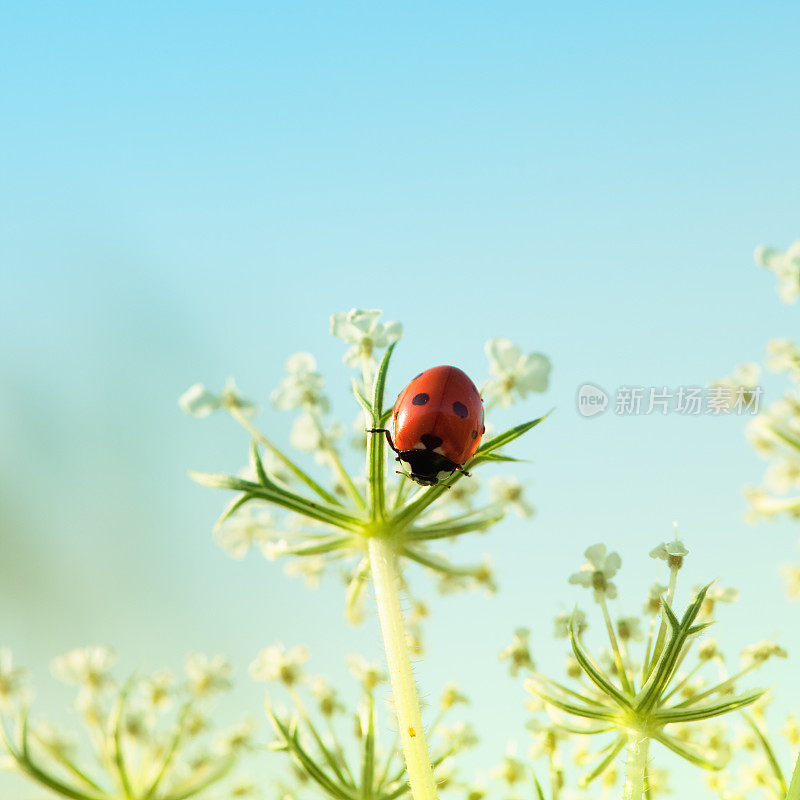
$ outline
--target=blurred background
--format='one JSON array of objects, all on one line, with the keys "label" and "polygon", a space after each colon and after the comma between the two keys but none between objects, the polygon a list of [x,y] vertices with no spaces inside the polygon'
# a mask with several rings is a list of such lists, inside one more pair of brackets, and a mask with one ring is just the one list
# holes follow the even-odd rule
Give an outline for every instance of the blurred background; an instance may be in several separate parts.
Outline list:
[{"label": "blurred background", "polygon": [[[488,375],[483,342],[499,335],[553,360],[551,390],[492,416],[499,427],[555,409],[548,421],[512,449],[530,462],[514,468],[539,511],[532,521],[510,517],[489,536],[460,542],[454,555],[467,559],[491,552],[501,592],[437,597],[428,578],[412,574],[413,587],[432,603],[427,655],[416,672],[431,699],[452,679],[474,700],[468,712],[483,741],[474,764],[485,772],[514,737],[526,751],[524,691],[496,660],[516,626],[532,626],[535,659],[551,675],[561,671],[564,643],[552,641],[552,616],[590,598],[567,582],[587,546],[601,540],[621,553],[620,609],[637,614],[648,585],[662,573],[647,551],[672,535],[673,519],[691,552],[681,579],[680,606],[694,584],[716,579],[741,591],[716,634],[731,654],[752,641],[775,635],[791,654],[757,679],[776,685],[776,718],[800,703],[798,608],[787,601],[777,568],[798,560],[796,524],[745,523],[742,485],[758,482],[764,467],[745,441],[742,417],[579,416],[575,390],[588,380],[602,387],[704,385],[742,361],[760,359],[767,339],[797,334],[797,309],[779,304],[772,276],[752,264],[757,243],[786,247],[800,234],[800,191],[797,5],[789,3],[615,4],[451,3],[394,5],[309,3],[28,3],[5,6],[0,35],[0,221],[0,641],[34,671],[42,710],[67,701],[49,677],[50,658],[73,647],[106,642],[118,650],[122,671],[180,666],[189,651],[225,652],[236,666],[238,688],[228,708],[260,715],[262,690],[247,679],[246,667],[262,647],[277,641],[311,647],[311,668],[348,687],[344,656],[351,652],[382,659],[376,626],[345,627],[342,584],[333,575],[314,593],[257,554],[235,563],[211,540],[211,527],[226,498],[190,482],[186,470],[235,471],[245,463],[249,437],[221,415],[200,421],[182,415],[176,398],[196,380],[215,390],[234,375],[244,395],[264,406],[258,422],[284,444],[291,418],[268,406],[288,354],[304,349],[316,354],[339,416],[348,426],[356,414],[341,342],[328,336],[329,314],[354,307],[379,308],[405,326],[388,387],[392,393],[427,365],[453,362],[481,381]],[[701,776],[686,770],[672,786],[693,791]],[[656,764],[675,767],[676,758],[657,750]],[[17,798],[31,794],[3,776]],[[265,756],[264,775],[283,767]]]}]

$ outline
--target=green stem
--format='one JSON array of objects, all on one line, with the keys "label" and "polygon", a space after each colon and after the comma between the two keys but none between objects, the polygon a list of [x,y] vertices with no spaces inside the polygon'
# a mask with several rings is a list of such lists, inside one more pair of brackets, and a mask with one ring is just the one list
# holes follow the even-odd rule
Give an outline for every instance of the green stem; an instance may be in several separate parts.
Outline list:
[{"label": "green stem", "polygon": [[625,776],[623,790],[623,800],[643,800],[645,791],[645,778],[647,762],[649,739],[639,731],[631,730],[628,734],[628,747]]},{"label": "green stem", "polygon": [[798,756],[787,794],[786,800],[800,800],[800,753]]},{"label": "green stem", "polygon": [[395,708],[411,791],[414,800],[436,800],[436,792],[432,769],[423,726],[399,595],[400,579],[396,553],[385,538],[374,536],[369,539],[369,553],[374,590],[383,637]]}]

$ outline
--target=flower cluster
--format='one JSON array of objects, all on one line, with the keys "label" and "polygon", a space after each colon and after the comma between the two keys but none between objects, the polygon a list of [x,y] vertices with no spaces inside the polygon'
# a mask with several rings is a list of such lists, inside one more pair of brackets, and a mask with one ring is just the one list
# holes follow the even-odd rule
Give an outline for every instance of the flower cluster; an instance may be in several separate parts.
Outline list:
[{"label": "flower cluster", "polygon": [[[717,642],[702,636],[713,620],[716,604],[735,601],[736,591],[713,586],[695,588],[691,602],[680,618],[673,610],[678,574],[689,551],[677,537],[656,546],[649,555],[664,562],[670,574],[666,585],[658,583],[649,591],[642,617],[620,615],[614,618],[608,603],[618,596],[613,580],[621,567],[620,556],[599,543],[585,550],[586,563],[568,581],[589,590],[600,609],[609,647],[593,657],[583,643],[588,619],[580,610],[556,617],[556,636],[568,635],[571,647],[566,664],[567,682],[556,681],[537,670],[528,648],[528,630],[518,630],[511,645],[503,651],[500,658],[509,661],[511,673],[526,672],[525,688],[534,696],[529,705],[536,715],[529,726],[534,740],[530,759],[547,761],[554,798],[563,783],[567,758],[583,773],[582,788],[599,779],[608,789],[618,783],[617,758],[627,748],[625,797],[657,796],[665,787],[663,778],[648,760],[648,744],[655,741],[693,764],[713,771],[725,768],[733,752],[728,727],[710,721],[759,703],[762,691],[737,691],[740,680],[772,658],[786,658],[786,651],[770,640],[743,649],[739,669],[729,672]],[[599,735],[610,737],[605,746],[593,753],[585,748],[584,739]]]},{"label": "flower cluster", "polygon": [[[264,649],[251,666],[251,677],[270,684],[265,708],[277,736],[270,749],[290,757],[299,786],[309,782],[331,800],[352,800],[356,798],[372,798],[376,800],[395,800],[409,795],[411,789],[396,735],[384,745],[376,700],[387,679],[381,668],[356,655],[347,658],[350,673],[360,686],[360,700],[351,711],[326,679],[306,675],[304,667],[309,655],[305,647],[297,646],[287,649],[278,644]],[[438,790],[454,782],[454,757],[475,744],[477,740],[471,729],[463,723],[447,724],[451,709],[469,701],[454,685],[446,686],[440,698],[436,715],[427,730],[431,741],[431,759]],[[291,711],[281,711],[275,706],[274,692],[286,693]],[[396,730],[397,721],[392,719],[389,726]],[[295,794],[288,786],[286,792]]]},{"label": "flower cluster", "polygon": [[[208,716],[210,699],[230,687],[231,667],[225,658],[194,654],[187,659],[184,679],[165,670],[119,683],[113,673],[117,655],[107,647],[96,646],[72,651],[53,660],[52,671],[59,680],[78,689],[75,707],[83,723],[93,754],[82,753],[79,742],[47,721],[30,722],[31,695],[22,670],[13,666],[9,650],[0,651],[0,752],[6,751],[3,765],[23,775],[43,789],[73,800],[179,800],[205,794],[229,777],[242,751],[251,748],[254,724],[247,720],[227,731],[213,734]],[[249,781],[226,781],[226,797],[258,797]]]},{"label": "flower cluster", "polygon": [[775,275],[778,281],[778,294],[784,303],[794,303],[800,296],[800,238],[784,251],[762,245],[756,248],[754,255],[755,260],[758,265],[767,269]]},{"label": "flower cluster", "polygon": [[[388,412],[374,405],[379,351],[386,348],[380,387],[381,402],[389,356],[403,329],[398,322],[381,323],[379,311],[354,309],[331,316],[330,332],[351,345],[342,360],[362,373],[352,386],[361,406],[359,448],[367,447],[366,473],[353,472],[340,445],[345,426],[328,418],[331,406],[314,356],[298,352],[286,361],[286,374],[270,398],[277,409],[297,413],[288,439],[297,450],[313,454],[314,460],[330,469],[331,487],[327,487],[253,425],[255,405],[241,397],[231,381],[219,397],[200,384],[190,387],[178,403],[191,416],[203,417],[218,409],[227,412],[252,435],[251,461],[240,477],[194,475],[201,483],[242,492],[215,527],[214,538],[233,558],[242,559],[256,546],[268,560],[288,556],[286,572],[303,577],[314,587],[327,567],[343,568],[347,577],[346,616],[352,623],[361,620],[369,569],[366,543],[379,512],[383,529],[391,528],[401,556],[420,565],[438,577],[438,588],[443,591],[482,586],[492,591],[495,583],[487,560],[466,566],[454,565],[447,556],[431,548],[439,540],[487,530],[511,510],[524,519],[535,513],[518,479],[495,476],[488,483],[488,503],[475,506],[480,484],[478,477],[459,481],[460,473],[436,487],[423,491],[404,475],[385,474],[382,440],[379,444],[381,464],[363,429],[382,425]],[[547,389],[550,362],[540,354],[527,355],[506,339],[492,339],[486,345],[491,378],[483,388],[489,404],[509,405],[513,400]],[[498,450],[538,423],[538,419],[484,442],[469,467],[512,460]],[[378,468],[382,474],[380,490],[368,480]]]}]

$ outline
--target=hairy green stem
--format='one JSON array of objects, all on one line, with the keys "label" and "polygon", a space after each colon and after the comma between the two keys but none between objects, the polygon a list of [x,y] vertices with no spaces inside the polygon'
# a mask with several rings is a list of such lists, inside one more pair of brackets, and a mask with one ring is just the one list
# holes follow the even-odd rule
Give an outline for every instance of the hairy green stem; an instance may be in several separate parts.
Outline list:
[{"label": "hairy green stem", "polygon": [[631,730],[628,734],[627,759],[623,791],[623,800],[643,800],[645,792],[645,779],[647,763],[649,739],[639,731]]},{"label": "hairy green stem", "polygon": [[388,540],[382,537],[374,536],[369,539],[369,554],[375,594],[384,643],[395,708],[411,791],[414,800],[433,800],[437,797],[433,775],[412,667],[406,632],[399,598],[400,580],[396,554]]}]

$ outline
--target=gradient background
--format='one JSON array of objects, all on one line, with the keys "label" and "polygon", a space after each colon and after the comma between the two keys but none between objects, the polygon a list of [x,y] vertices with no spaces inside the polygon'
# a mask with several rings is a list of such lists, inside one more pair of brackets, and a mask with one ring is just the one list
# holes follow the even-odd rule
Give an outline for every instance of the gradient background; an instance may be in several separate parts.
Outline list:
[{"label": "gradient background", "polygon": [[[497,653],[520,623],[532,626],[538,663],[550,674],[560,673],[564,646],[551,640],[551,616],[589,598],[565,583],[586,546],[602,539],[623,554],[620,610],[638,613],[646,586],[661,573],[646,551],[670,535],[673,518],[690,549],[680,602],[693,584],[716,578],[741,589],[741,603],[724,611],[719,637],[731,651],[774,635],[795,655],[800,649],[797,609],[785,600],[777,565],[798,559],[796,524],[745,524],[741,486],[758,480],[764,467],[745,442],[741,418],[580,418],[574,392],[584,380],[604,386],[702,384],[761,354],[768,338],[797,335],[797,309],[779,305],[771,276],[753,267],[752,249],[762,242],[784,247],[800,234],[799,61],[796,38],[800,9],[795,3],[638,4],[415,3],[379,8],[372,4],[50,3],[5,4],[0,32],[0,270],[0,525],[0,641],[35,670],[43,710],[67,699],[48,679],[49,658],[69,648],[97,642],[116,646],[124,669],[179,666],[191,649],[230,654],[240,681],[229,712],[259,711],[261,689],[248,683],[246,667],[260,648],[277,640],[311,646],[312,668],[347,684],[344,653],[381,656],[375,627],[345,628],[339,580],[332,576],[316,594],[255,555],[241,564],[228,559],[208,534],[225,498],[190,482],[186,469],[235,470],[245,461],[248,438],[224,417],[199,422],[181,415],[175,400],[195,380],[216,388],[232,374],[246,396],[264,401],[281,376],[285,356],[300,349],[316,353],[342,420],[355,417],[340,343],[327,336],[328,314],[355,306],[380,308],[406,325],[389,391],[427,365],[451,361],[484,378],[483,341],[498,334],[553,358],[552,390],[493,418],[501,426],[556,407],[556,414],[513,450],[532,462],[518,467],[540,512],[534,521],[508,520],[489,536],[458,544],[463,559],[491,551],[501,584],[499,595],[434,598],[427,660],[417,668],[420,683],[431,696],[453,678],[474,698],[469,713],[484,741],[474,762],[486,769],[516,736],[527,749],[521,688],[497,663]],[[777,685],[776,712],[799,704],[795,662],[770,664],[760,681]],[[260,422],[282,442],[289,419],[266,407]],[[687,771],[673,786],[696,791],[700,775]],[[656,764],[673,767],[677,760],[658,750]],[[429,580],[412,578],[431,597]]]}]

